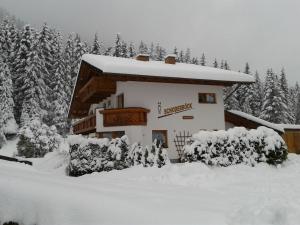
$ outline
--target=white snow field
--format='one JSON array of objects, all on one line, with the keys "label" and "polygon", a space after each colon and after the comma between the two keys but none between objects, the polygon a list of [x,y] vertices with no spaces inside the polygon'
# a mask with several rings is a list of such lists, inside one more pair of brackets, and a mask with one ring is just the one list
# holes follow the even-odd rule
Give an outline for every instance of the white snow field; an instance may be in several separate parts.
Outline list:
[{"label": "white snow field", "polygon": [[296,225],[300,223],[300,157],[292,154],[289,155],[289,159],[280,167],[276,168],[262,163],[254,167],[241,165],[224,168],[212,168],[200,163],[174,164],[168,165],[160,169],[152,168],[134,167],[127,170],[96,173],[76,178],[63,175],[67,162],[67,156],[62,152],[48,153],[45,158],[39,160],[35,159],[33,167],[22,164],[0,160],[0,224],[6,221],[15,221],[25,225],[99,225],[103,224],[134,225],[180,224],[187,225],[192,224],[215,225],[257,225]]}]

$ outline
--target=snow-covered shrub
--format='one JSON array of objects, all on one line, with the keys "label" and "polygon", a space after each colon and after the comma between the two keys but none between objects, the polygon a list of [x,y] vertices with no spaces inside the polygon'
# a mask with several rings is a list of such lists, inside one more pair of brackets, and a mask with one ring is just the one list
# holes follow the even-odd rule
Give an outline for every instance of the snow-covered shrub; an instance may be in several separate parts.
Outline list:
[{"label": "snow-covered shrub", "polygon": [[109,144],[109,146],[107,152],[107,159],[110,165],[112,165],[112,169],[116,169],[119,170],[124,169],[129,167],[130,165],[128,162],[127,158],[129,150],[129,143],[128,138],[125,134],[124,136],[120,138],[112,139]]},{"label": "snow-covered shrub", "polygon": [[109,140],[105,139],[85,138],[80,135],[73,135],[68,137],[68,141],[70,146],[70,161],[68,171],[69,169],[69,175],[74,176],[79,176],[90,173],[95,172],[100,172],[106,170],[111,167],[108,163],[107,158],[107,152]]},{"label": "snow-covered shrub", "polygon": [[159,168],[160,168],[165,165],[169,162],[169,159],[167,155],[166,149],[163,148],[161,144],[159,144],[155,139],[150,150],[146,145],[144,152],[144,153],[142,156],[142,163],[144,166],[145,167],[150,167],[155,166]]},{"label": "snow-covered shrub", "polygon": [[61,139],[57,132],[55,125],[50,127],[43,123],[39,119],[34,119],[29,122],[19,130],[19,141],[17,144],[18,155],[27,157],[43,157],[46,153],[51,152],[58,149]]},{"label": "snow-covered shrub", "polygon": [[201,161],[209,165],[226,166],[243,163],[252,166],[260,162],[266,162],[270,164],[275,165],[282,163],[287,157],[287,148],[285,143],[281,136],[273,130],[265,127],[260,127],[256,130],[247,130],[244,128],[234,128],[227,131],[215,131],[211,132],[205,131],[201,131],[193,136],[191,140],[184,148],[184,153],[182,159],[183,162]]},{"label": "snow-covered shrub", "polygon": [[132,166],[134,166],[142,164],[142,159],[144,151],[144,150],[140,143],[134,143],[130,148],[129,153],[128,151],[127,162]]},{"label": "snow-covered shrub", "polygon": [[127,136],[122,136],[124,137],[114,139],[110,141],[107,139],[85,138],[80,135],[73,135],[68,137],[68,141],[70,146],[70,154],[69,175],[74,176],[80,176],[88,173],[115,170],[119,170],[142,164],[145,167],[150,167],[155,166],[160,168],[168,163],[169,161],[166,151],[161,145],[158,145],[154,142],[151,149],[144,147],[139,144],[134,144],[130,146]]}]

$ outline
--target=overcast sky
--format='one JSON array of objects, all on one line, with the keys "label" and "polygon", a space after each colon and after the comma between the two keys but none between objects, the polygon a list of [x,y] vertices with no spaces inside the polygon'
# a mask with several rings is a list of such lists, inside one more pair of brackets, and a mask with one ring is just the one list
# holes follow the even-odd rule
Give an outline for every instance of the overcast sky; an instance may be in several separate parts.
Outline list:
[{"label": "overcast sky", "polygon": [[64,33],[77,32],[86,40],[90,41],[96,31],[105,44],[111,43],[116,33],[120,33],[125,40],[137,43],[141,40],[148,42],[160,43],[171,51],[176,46],[184,49],[188,47],[192,49],[192,54],[200,57],[203,51],[211,64],[215,56],[218,60],[227,59],[233,70],[243,70],[245,62],[249,62],[251,69],[256,69],[263,75],[268,68],[272,67],[278,73],[284,65],[290,84],[300,80],[300,43],[300,31],[299,27],[300,15],[300,0],[294,0],[0,0],[0,5],[23,20],[36,26],[40,26],[45,22],[52,26],[59,28]]}]

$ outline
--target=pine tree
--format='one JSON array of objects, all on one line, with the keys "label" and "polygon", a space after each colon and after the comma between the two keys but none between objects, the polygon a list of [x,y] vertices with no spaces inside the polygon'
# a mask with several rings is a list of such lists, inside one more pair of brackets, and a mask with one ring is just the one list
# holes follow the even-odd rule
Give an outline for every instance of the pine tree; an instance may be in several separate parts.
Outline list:
[{"label": "pine tree", "polygon": [[17,132],[17,125],[14,116],[14,109],[13,92],[13,88],[11,76],[9,69],[6,63],[0,61],[0,100],[1,98],[0,105],[0,135],[1,137],[1,133],[8,134],[16,134]]},{"label": "pine tree", "polygon": [[173,52],[174,55],[176,55],[176,59],[178,62],[178,57],[179,55],[177,47],[175,45]]},{"label": "pine tree", "polygon": [[26,77],[27,72],[26,70],[29,66],[29,55],[33,48],[35,37],[34,35],[35,31],[29,26],[31,25],[25,25],[20,35],[20,40],[13,65],[13,73],[12,75],[14,87],[14,91],[15,113],[15,117],[18,124],[20,123],[20,119],[23,105],[25,88],[24,81]]},{"label": "pine tree", "polygon": [[126,58],[130,57],[128,55],[128,51],[126,42],[122,41],[121,46],[121,52],[120,57]]},{"label": "pine tree", "polygon": [[[255,90],[250,90],[248,89],[252,87],[250,87],[247,85],[240,85],[238,89],[236,91],[236,99],[238,103],[238,109],[246,113],[252,114],[252,111],[250,107],[250,99],[248,99],[249,92],[253,93],[252,92]],[[246,63],[244,71],[244,73],[249,75],[251,74],[249,65],[250,64]],[[224,69],[226,68],[227,62],[225,61],[224,65]]]},{"label": "pine tree", "polygon": [[151,43],[149,50],[149,56],[151,60],[155,60],[156,55],[155,54],[155,48],[153,43]]},{"label": "pine tree", "polygon": [[162,48],[158,43],[155,48],[154,59],[155,60],[159,61],[163,61],[166,55],[166,52],[164,48]]},{"label": "pine tree", "polygon": [[223,69],[228,70],[230,70],[230,68],[228,63],[225,59],[225,61],[223,65]]},{"label": "pine tree", "polygon": [[122,53],[122,40],[120,34],[117,34],[116,36],[114,48],[113,52],[113,56],[117,57],[121,57]]},{"label": "pine tree", "polygon": [[93,45],[92,46],[91,50],[91,54],[100,55],[104,54],[103,53],[103,48],[101,43],[100,45],[100,41],[99,43],[97,32],[94,37]]},{"label": "pine tree", "polygon": [[218,63],[216,57],[213,64],[214,69],[215,68],[218,68]]},{"label": "pine tree", "polygon": [[200,64],[198,58],[197,57],[193,57],[191,61],[191,64],[199,65]]},{"label": "pine tree", "polygon": [[205,53],[203,53],[200,60],[200,65],[202,66],[206,66],[206,58],[204,54]]},{"label": "pine tree", "polygon": [[148,54],[149,52],[148,53],[148,48],[146,44],[142,41],[141,40],[138,51],[140,55],[141,54]]},{"label": "pine tree", "polygon": [[282,101],[280,93],[280,87],[279,82],[277,77],[270,68],[267,72],[265,83],[264,92],[264,96],[262,109],[261,118],[270,122],[278,124],[281,123],[281,119],[282,115],[281,116],[282,108]]},{"label": "pine tree", "polygon": [[300,93],[299,93],[297,98],[296,111],[295,115],[296,119],[296,124],[300,124]]},{"label": "pine tree", "polygon": [[131,41],[130,44],[128,48],[128,54],[130,58],[132,58],[136,56],[136,53],[134,45]]},{"label": "pine tree", "polygon": [[178,61],[178,62],[183,63],[184,61],[184,54],[182,50],[181,50],[179,54]]},{"label": "pine tree", "polygon": [[224,61],[222,60],[220,65],[220,69],[224,69]]},{"label": "pine tree", "polygon": [[190,48],[187,48],[184,56],[184,63],[191,63],[191,52]]},{"label": "pine tree", "polygon": [[80,64],[82,56],[86,53],[88,52],[88,47],[86,43],[82,42],[80,37],[77,33],[74,40],[74,49],[72,62],[71,67],[72,88],[72,89],[75,84],[76,78],[79,71]]},{"label": "pine tree", "polygon": [[52,116],[53,120],[53,125],[55,125],[58,131],[61,135],[63,135],[67,134],[70,128],[70,124],[67,119],[68,107],[69,102],[70,100],[70,96],[68,96],[68,91],[66,91],[66,87],[68,86],[68,80],[66,70],[66,65],[63,58],[62,53],[57,60],[57,68],[55,74],[54,73],[55,81],[53,91],[53,102],[51,106],[51,111],[54,115]]},{"label": "pine tree", "polygon": [[27,62],[27,66],[24,74],[21,74],[22,83],[23,83],[22,91],[24,96],[23,100],[21,116],[21,124],[22,126],[26,124],[32,120],[32,119],[37,118],[43,120],[46,114],[46,110],[44,110],[48,108],[48,102],[46,97],[47,95],[47,87],[44,81],[43,76],[47,73],[46,66],[44,62],[39,55],[39,46],[37,42],[32,46],[28,55]]},{"label": "pine tree", "polygon": [[68,37],[65,48],[63,54],[63,59],[65,63],[66,68],[65,69],[66,77],[66,81],[67,85],[65,89],[66,89],[67,95],[70,96],[72,95],[73,86],[72,79],[74,75],[74,72],[72,71],[73,67],[76,63],[75,53],[74,38],[72,34],[71,33]]},{"label": "pine tree", "polygon": [[284,68],[282,68],[280,76],[280,86],[281,90],[280,94],[282,95],[281,97],[283,101],[282,104],[282,119],[281,123],[288,124],[293,124],[295,121],[295,117],[290,109],[292,108],[292,103],[290,94],[287,81],[285,72]]}]

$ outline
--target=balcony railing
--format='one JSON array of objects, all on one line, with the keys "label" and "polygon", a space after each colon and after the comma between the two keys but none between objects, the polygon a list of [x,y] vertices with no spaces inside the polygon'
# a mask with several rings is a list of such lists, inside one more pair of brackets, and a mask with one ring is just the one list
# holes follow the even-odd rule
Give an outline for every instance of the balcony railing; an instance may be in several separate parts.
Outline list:
[{"label": "balcony railing", "polygon": [[120,126],[126,126],[143,125],[147,125],[147,115],[150,111],[150,110],[143,108],[139,108],[136,107],[132,108],[126,108],[110,109],[106,109],[99,112],[104,115],[103,116],[103,126],[105,127]]},{"label": "balcony railing", "polygon": [[83,119],[82,119],[74,124],[73,127],[73,133],[76,134],[84,134],[91,133],[96,131],[96,115],[91,115],[87,117]]}]

